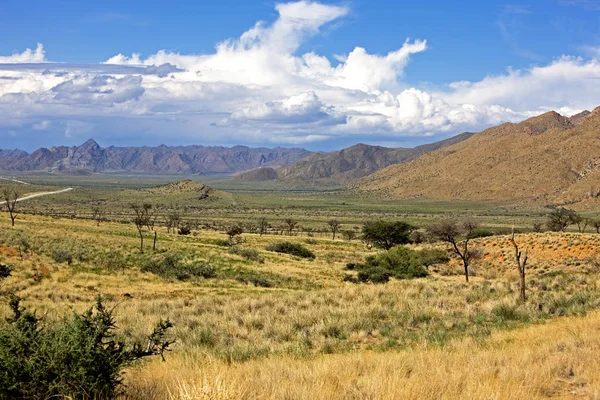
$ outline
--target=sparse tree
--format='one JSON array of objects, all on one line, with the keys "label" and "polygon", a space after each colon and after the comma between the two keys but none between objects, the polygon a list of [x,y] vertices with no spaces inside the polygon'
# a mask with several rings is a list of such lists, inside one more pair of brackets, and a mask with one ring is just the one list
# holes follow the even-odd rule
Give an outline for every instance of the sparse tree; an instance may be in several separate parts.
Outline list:
[{"label": "sparse tree", "polygon": [[11,222],[11,226],[14,227],[15,225],[15,220],[17,215],[16,212],[16,205],[20,196],[20,194],[17,190],[13,189],[5,188],[2,193],[2,198],[6,207],[7,207],[10,216]]},{"label": "sparse tree", "polygon": [[333,219],[327,222],[329,229],[332,233],[332,240],[335,240],[336,235],[338,231],[339,231],[341,227],[341,223],[337,220]]},{"label": "sparse tree", "polygon": [[515,250],[515,259],[517,264],[520,277],[520,300],[524,303],[526,300],[526,266],[528,259],[528,251],[526,248],[524,256],[520,249],[515,240],[515,234],[513,229],[512,236],[510,240]]},{"label": "sparse tree", "polygon": [[152,204],[145,203],[141,205],[137,204],[131,204],[131,207],[135,214],[133,221],[138,231],[140,238],[140,252],[143,253],[143,232],[145,228],[150,229],[150,225],[154,223],[151,222],[153,216],[151,212],[152,208]]},{"label": "sparse tree", "polygon": [[369,246],[374,246],[381,249],[388,250],[397,245],[402,244],[406,244],[410,242],[410,234],[416,228],[411,225],[402,221],[392,221],[379,220],[375,221],[370,221],[365,223],[362,230],[363,240]]},{"label": "sparse tree", "polygon": [[591,224],[599,235],[600,233],[600,219],[596,219],[591,221]]},{"label": "sparse tree", "polygon": [[539,222],[534,222],[532,226],[532,231],[537,233],[542,232],[543,224]]},{"label": "sparse tree", "polygon": [[590,222],[589,218],[585,218],[578,214],[575,214],[574,218],[573,219],[578,228],[579,233],[584,233],[587,226]]},{"label": "sparse tree", "polygon": [[262,217],[260,218],[259,218],[257,226],[259,235],[261,236],[264,234],[266,234],[270,226],[269,222],[267,221],[266,217]]},{"label": "sparse tree", "polygon": [[165,225],[167,228],[168,233],[171,233],[171,231],[176,232],[179,227],[181,220],[181,216],[179,212],[175,210],[170,210],[165,217]]},{"label": "sparse tree", "polygon": [[469,266],[476,253],[471,249],[469,249],[469,242],[472,237],[472,235],[478,225],[473,221],[468,220],[461,223],[449,219],[430,225],[427,229],[429,234],[436,239],[450,244],[454,253],[455,253],[459,256],[463,263],[466,282],[469,282]]},{"label": "sparse tree", "polygon": [[343,230],[342,233],[342,237],[347,241],[351,241],[355,239],[357,235],[355,231],[351,230]]},{"label": "sparse tree", "polygon": [[284,220],[285,226],[286,224],[286,229],[288,233],[288,236],[292,236],[293,231],[297,228],[298,224],[299,223],[295,220],[291,218],[287,218]]},{"label": "sparse tree", "polygon": [[104,222],[106,211],[103,207],[99,206],[96,206],[92,207],[92,217],[94,221],[96,221],[97,225],[98,227],[103,220]]},{"label": "sparse tree", "polygon": [[237,237],[241,235],[244,232],[242,227],[238,225],[232,225],[227,229],[226,234],[227,234],[229,239],[229,244],[234,245],[238,243],[238,239]]},{"label": "sparse tree", "polygon": [[578,216],[574,210],[568,209],[562,207],[556,209],[549,213],[548,217],[547,226],[549,230],[557,232],[564,232],[567,227],[575,223]]}]

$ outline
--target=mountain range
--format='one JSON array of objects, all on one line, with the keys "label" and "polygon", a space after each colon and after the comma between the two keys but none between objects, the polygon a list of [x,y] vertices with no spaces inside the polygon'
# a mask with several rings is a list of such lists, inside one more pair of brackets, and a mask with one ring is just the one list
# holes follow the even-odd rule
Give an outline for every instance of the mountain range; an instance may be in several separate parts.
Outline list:
[{"label": "mountain range", "polygon": [[473,133],[463,133],[448,139],[412,148],[389,148],[362,144],[358,144],[342,150],[329,153],[315,153],[293,164],[279,168],[277,172],[278,179],[283,182],[306,183],[321,185],[329,184],[344,185],[359,179],[391,165],[406,163],[432,151],[459,143],[471,137]]},{"label": "mountain range", "polygon": [[475,134],[467,140],[426,154],[407,163],[389,166],[350,185],[350,189],[373,197],[398,199],[415,198],[482,200],[513,200],[560,205],[580,204],[580,208],[597,201],[600,196],[600,106],[591,112],[586,111],[568,118],[553,111],[528,119],[520,123],[506,123]]},{"label": "mountain range", "polygon": [[225,147],[185,146],[172,147],[163,145],[155,147],[101,147],[91,138],[81,145],[70,147],[62,146],[38,149],[30,154],[19,150],[0,150],[0,170],[9,171],[63,171],[88,170],[94,172],[127,172],[169,174],[197,173],[206,174],[214,174],[219,173],[228,174],[264,166],[278,167],[288,165],[308,156],[312,153],[304,149],[294,148],[251,148],[244,146]]}]

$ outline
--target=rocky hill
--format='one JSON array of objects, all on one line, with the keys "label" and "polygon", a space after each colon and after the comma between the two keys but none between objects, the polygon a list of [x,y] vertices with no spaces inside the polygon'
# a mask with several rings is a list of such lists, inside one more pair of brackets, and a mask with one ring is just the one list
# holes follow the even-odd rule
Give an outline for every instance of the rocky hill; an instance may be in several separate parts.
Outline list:
[{"label": "rocky hill", "polygon": [[288,165],[308,156],[312,153],[304,149],[290,148],[251,148],[243,146],[225,147],[185,146],[170,147],[162,145],[157,147],[112,147],[103,148],[91,139],[81,145],[72,147],[62,146],[38,149],[30,154],[17,150],[0,150],[0,171],[53,171],[86,170],[94,172],[130,172],[163,174],[168,173],[200,173],[204,174],[221,173],[233,173],[263,166],[278,167]]},{"label": "rocky hill", "polygon": [[277,171],[273,168],[269,167],[262,167],[237,174],[232,178],[236,180],[257,182],[266,181],[272,181],[277,179],[278,177]]},{"label": "rocky hill", "polygon": [[585,112],[569,118],[554,112],[549,112],[516,124],[507,123],[483,131],[474,135],[468,140],[424,155],[406,164],[390,166],[351,185],[351,189],[375,196],[387,198],[413,198],[418,197],[444,199],[485,200],[516,200],[550,204],[578,204],[583,208],[586,203],[595,202],[600,195],[600,106],[592,112]]},{"label": "rocky hill", "polygon": [[334,184],[344,185],[373,173],[388,166],[407,162],[429,152],[461,142],[471,137],[472,133],[464,133],[445,140],[412,148],[390,148],[360,144],[335,152],[322,154],[315,153],[306,158],[295,163],[281,168],[277,170],[278,177],[282,182],[299,183],[308,183],[321,185]]}]

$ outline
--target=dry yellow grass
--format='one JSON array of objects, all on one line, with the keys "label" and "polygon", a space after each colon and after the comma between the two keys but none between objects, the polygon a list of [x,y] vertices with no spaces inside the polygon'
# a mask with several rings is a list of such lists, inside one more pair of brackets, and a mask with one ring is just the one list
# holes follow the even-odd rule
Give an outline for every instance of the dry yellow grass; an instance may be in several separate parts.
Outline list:
[{"label": "dry yellow grass", "polygon": [[173,356],[164,362],[154,362],[144,368],[129,371],[127,377],[130,399],[167,398],[180,400],[189,399],[423,399],[598,399],[600,392],[600,313],[596,312],[582,318],[566,318],[516,331],[493,334],[484,344],[468,339],[457,341],[443,348],[433,347],[414,348],[405,351],[382,353],[365,352],[357,354],[328,355],[309,360],[300,360],[284,357],[231,365],[209,358]]},{"label": "dry yellow grass", "polygon": [[[363,259],[366,254],[362,243],[300,238],[284,238],[304,243],[318,255],[314,262],[265,251],[265,245],[282,237],[247,235],[243,247],[259,251],[265,262],[247,261],[215,244],[215,239],[224,239],[223,233],[204,231],[185,238],[160,232],[159,248],[176,252],[191,252],[223,269],[235,264],[250,270],[302,280],[313,285],[288,285],[285,280],[270,288],[258,287],[229,278],[170,281],[139,270],[138,242],[133,226],[106,222],[97,228],[93,222],[22,215],[15,230],[0,232],[0,260],[15,267],[14,274],[3,283],[3,289],[12,289],[49,321],[90,306],[97,295],[102,294],[110,306],[120,303],[116,310],[120,339],[142,339],[159,318],[168,318],[176,325],[172,332],[177,342],[165,363],[155,360],[127,371],[127,396],[132,399],[338,399],[455,398],[508,399],[559,397],[593,398],[599,388],[598,367],[595,363],[600,344],[600,313],[578,318],[552,318],[561,315],[580,315],[600,305],[600,275],[595,260],[600,236],[569,234],[530,234],[517,236],[519,243],[532,249],[527,304],[516,306],[516,274],[506,236],[474,240],[485,256],[475,267],[479,275],[467,286],[460,276],[446,276],[436,273],[425,279],[391,282],[385,285],[356,285],[342,281],[344,263]],[[81,248],[85,257],[76,259],[72,266],[52,260],[49,249],[68,245],[74,251]],[[124,270],[109,270],[102,262],[106,249],[121,252],[131,261]],[[21,261],[13,233],[19,231],[42,252],[25,254]],[[6,306],[0,304],[0,313],[5,314]],[[6,224],[6,218],[0,215],[0,224]]]}]

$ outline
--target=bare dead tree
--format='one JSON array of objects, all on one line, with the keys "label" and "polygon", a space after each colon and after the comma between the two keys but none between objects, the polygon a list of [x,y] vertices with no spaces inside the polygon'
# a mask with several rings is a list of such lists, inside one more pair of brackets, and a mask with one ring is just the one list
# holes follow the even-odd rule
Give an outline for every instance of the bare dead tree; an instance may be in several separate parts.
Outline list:
[{"label": "bare dead tree", "polygon": [[514,228],[513,230],[512,236],[510,240],[515,250],[515,259],[518,267],[520,278],[520,300],[524,303],[526,300],[526,266],[528,259],[528,249],[525,249],[525,253],[523,254],[515,240]]},{"label": "bare dead tree", "polygon": [[339,231],[341,227],[341,223],[337,220],[333,219],[327,222],[329,229],[332,233],[332,239],[335,240],[336,235],[338,231]]},{"label": "bare dead tree", "polygon": [[21,193],[14,189],[5,188],[2,193],[2,197],[7,208],[10,216],[11,222],[11,226],[14,227],[15,225],[15,220],[17,215],[16,212],[16,205]]},{"label": "bare dead tree", "polygon": [[92,216],[93,220],[95,220],[97,224],[97,226],[99,226],[101,222],[105,220],[106,211],[103,207],[99,206],[95,206],[93,207],[92,208]]},{"label": "bare dead tree", "polygon": [[430,235],[434,238],[448,243],[452,246],[452,250],[459,256],[463,263],[466,282],[469,282],[469,266],[472,259],[476,256],[476,252],[469,248],[469,243],[478,224],[473,221],[467,220],[461,224],[454,220],[446,220],[430,225],[427,229]]}]

